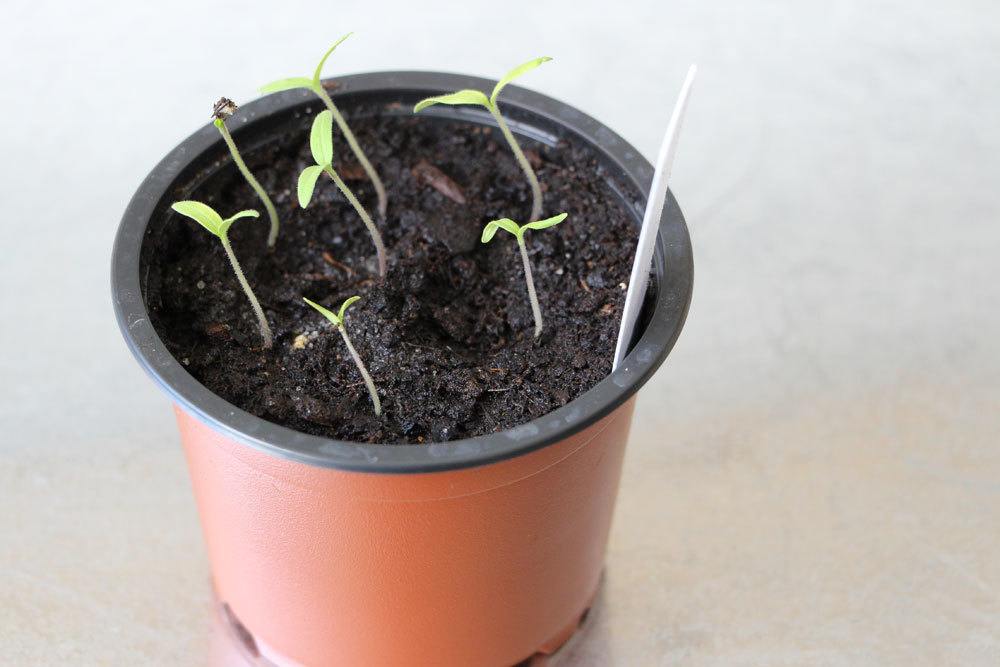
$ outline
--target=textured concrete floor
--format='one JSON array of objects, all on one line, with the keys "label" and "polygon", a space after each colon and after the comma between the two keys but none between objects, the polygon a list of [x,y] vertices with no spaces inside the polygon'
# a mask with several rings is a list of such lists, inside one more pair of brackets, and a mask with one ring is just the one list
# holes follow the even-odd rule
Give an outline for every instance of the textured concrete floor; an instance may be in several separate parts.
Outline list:
[{"label": "textured concrete floor", "polygon": [[169,11],[138,3],[12,2],[0,24],[3,119],[0,374],[0,663],[18,665],[191,665],[208,663],[211,635],[208,571],[186,474],[167,402],[129,358],[113,323],[107,284],[111,238],[126,201],[149,167],[201,122],[220,93],[246,100],[260,82],[305,70],[330,39],[351,28],[359,35],[331,61],[330,73],[395,68],[440,69],[492,75],[541,52],[559,59],[525,78],[525,84],[572,103],[614,127],[648,155],[654,154],[676,90],[690,61],[701,66],[673,184],[692,229],[697,284],[688,325],[668,363],[641,395],[609,552],[606,588],[587,627],[554,662],[563,665],[1000,665],[1000,195],[1000,10],[994,2],[743,2],[501,3],[394,2],[308,5],[290,0],[264,10],[242,3],[173,2]]}]

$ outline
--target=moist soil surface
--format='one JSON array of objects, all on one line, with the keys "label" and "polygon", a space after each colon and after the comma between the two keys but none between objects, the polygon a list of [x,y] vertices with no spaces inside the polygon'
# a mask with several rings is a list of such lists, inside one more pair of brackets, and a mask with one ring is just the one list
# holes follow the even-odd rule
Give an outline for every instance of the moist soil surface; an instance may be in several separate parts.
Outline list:
[{"label": "moist soil surface", "polygon": [[[282,225],[276,248],[266,249],[268,222],[264,208],[228,158],[221,159],[176,197],[206,201],[225,217],[243,209],[259,209],[261,218],[238,220],[229,232],[233,247],[274,331],[274,347],[264,351],[255,318],[217,239],[193,222],[169,211],[152,224],[144,249],[145,297],[154,326],[172,354],[208,389],[254,415],[302,432],[349,441],[390,444],[440,442],[496,432],[538,418],[576,398],[609,374],[636,236],[631,212],[639,196],[602,169],[590,148],[570,137],[553,146],[521,140],[544,188],[544,217],[567,211],[568,219],[554,228],[526,232],[526,241],[544,319],[544,331],[537,340],[515,237],[501,230],[489,244],[479,243],[484,224],[505,216],[523,223],[532,205],[529,186],[498,130],[458,120],[384,113],[382,108],[360,108],[347,118],[387,188],[389,205],[385,221],[375,213],[375,193],[335,127],[335,167],[375,218],[389,252],[388,275],[378,278],[373,242],[357,214],[327,176],[322,175],[308,209],[299,208],[294,188],[300,171],[312,163],[308,142],[310,116],[302,114],[301,126],[243,154],[246,162],[274,200]],[[377,384],[384,412],[376,418],[367,390],[336,329],[302,300],[305,296],[335,311],[353,294],[362,298],[347,311],[346,330]]]}]

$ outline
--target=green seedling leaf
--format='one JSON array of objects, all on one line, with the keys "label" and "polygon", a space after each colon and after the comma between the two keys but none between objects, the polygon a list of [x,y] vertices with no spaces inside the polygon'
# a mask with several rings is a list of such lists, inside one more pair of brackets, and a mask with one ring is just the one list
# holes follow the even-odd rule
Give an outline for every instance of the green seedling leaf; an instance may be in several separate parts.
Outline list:
[{"label": "green seedling leaf", "polygon": [[513,220],[506,218],[488,222],[482,233],[481,242],[485,244],[492,240],[498,229],[503,229],[518,237],[522,234],[519,227]]},{"label": "green seedling leaf", "polygon": [[[304,301],[315,309],[327,319],[335,326],[339,328],[341,327],[343,322],[342,317],[322,306],[314,302],[307,298],[303,297]],[[351,297],[357,299],[360,297]],[[343,313],[343,306],[341,311]]]},{"label": "green seedling leaf", "polygon": [[[327,60],[334,50],[353,33],[347,33],[333,44],[324,54],[317,65],[311,78],[297,77],[275,81],[261,88],[261,92],[267,93],[296,88],[305,88],[311,90],[326,106],[347,142],[348,146],[372,184],[377,197],[379,214],[385,218],[388,203],[386,189],[379,176],[328,92],[322,85],[322,70]],[[315,147],[313,152],[318,164],[330,163],[332,159],[332,147],[329,153],[330,157],[324,161],[325,152],[318,155]],[[329,129],[325,134],[330,135]]]},{"label": "green seedling leaf", "polygon": [[566,212],[543,220],[526,223],[522,228],[523,229],[542,230],[556,225],[565,220],[568,214]]},{"label": "green seedling leaf", "polygon": [[221,236],[221,230],[223,223],[222,217],[213,209],[209,206],[201,202],[189,200],[175,202],[170,206],[173,210],[197,222],[214,235]]},{"label": "green seedling leaf", "polygon": [[236,220],[249,217],[257,218],[260,214],[254,210],[244,210],[224,219],[211,207],[201,202],[186,200],[172,203],[172,209],[196,221],[220,239],[238,281],[250,302],[258,321],[265,348],[270,348],[273,344],[273,335],[265,315],[244,274],[228,238],[228,230]]},{"label": "green seedling leaf", "polygon": [[324,166],[331,165],[333,158],[332,127],[333,117],[330,110],[324,110],[316,116],[313,123],[310,136],[310,148],[317,165]]},{"label": "green seedling leaf", "polygon": [[226,235],[229,229],[236,220],[247,217],[259,218],[259,213],[255,210],[243,210],[228,218],[224,219],[211,207],[201,202],[189,200],[175,202],[171,207],[175,211],[192,219],[200,224],[215,236],[222,238]]},{"label": "green seedling leaf", "polygon": [[354,303],[360,300],[360,296],[352,296],[346,300],[341,306],[338,316],[341,322],[343,322],[346,310]]},{"label": "green seedling leaf", "polygon": [[553,59],[547,56],[531,60],[516,67],[506,74],[495,86],[489,99],[490,103],[495,106],[497,98],[502,89],[513,80],[547,62]]},{"label": "green seedling leaf", "polygon": [[352,35],[354,32],[349,32],[334,43],[325,53],[318,64],[313,75],[312,84],[317,87],[321,86],[321,73],[327,59],[339,45]]},{"label": "green seedling leaf", "polygon": [[323,171],[323,167],[319,165],[313,165],[304,169],[299,176],[297,190],[299,204],[301,208],[307,208],[311,200],[317,180]]},{"label": "green seedling leaf", "polygon": [[352,304],[361,298],[357,296],[351,296],[341,306],[338,315],[307,298],[303,299],[333,324],[338,330],[352,359],[363,379],[371,398],[376,416],[381,416],[381,404],[376,387],[361,358],[351,342],[344,323],[345,310]]},{"label": "green seedling leaf", "polygon": [[240,218],[252,217],[256,218],[259,217],[259,212],[255,210],[242,210],[231,216],[223,221],[225,223],[231,223]]},{"label": "green seedling leaf", "polygon": [[415,113],[419,112],[428,107],[436,104],[455,105],[470,104],[479,105],[489,108],[491,103],[484,93],[476,90],[466,89],[449,94],[427,98],[417,103],[414,108]]},{"label": "green seedling leaf", "polygon": [[301,88],[312,89],[314,83],[311,79],[304,77],[293,77],[275,81],[260,87],[260,93],[267,94]]},{"label": "green seedling leaf", "polygon": [[220,234],[225,235],[234,222],[239,219],[248,217],[257,218],[259,217],[259,212],[255,210],[243,210],[223,220],[220,226]]},{"label": "green seedling leaf", "polygon": [[482,243],[488,243],[494,236],[498,229],[503,229],[516,237],[521,257],[528,295],[535,322],[534,334],[536,338],[540,335],[543,327],[543,322],[541,310],[534,284],[529,257],[524,239],[524,233],[526,229],[540,230],[557,225],[567,218],[567,214],[563,213],[543,220],[533,221],[520,226],[509,218],[498,219],[490,222],[485,226],[481,239]]},{"label": "green seedling leaf", "polygon": [[326,110],[315,116],[310,137],[310,146],[316,164],[303,170],[299,177],[298,186],[298,196],[300,205],[303,209],[308,206],[321,171],[327,173],[341,192],[359,215],[372,237],[378,257],[379,275],[384,277],[387,263],[386,251],[379,232],[373,220],[347,185],[332,166],[333,151],[332,138],[332,125],[333,115],[330,110]]},{"label": "green seedling leaf", "polygon": [[[414,114],[434,104],[445,104],[450,105],[469,104],[480,105],[486,108],[492,115],[526,177],[532,190],[532,204],[529,220],[536,220],[542,215],[542,191],[535,172],[499,110],[496,103],[498,95],[508,83],[527,72],[552,59],[548,57],[540,57],[522,64],[508,72],[495,86],[489,99],[482,91],[467,89],[444,95],[427,98],[417,103],[414,108]],[[484,230],[484,242],[494,234],[494,230]]]}]

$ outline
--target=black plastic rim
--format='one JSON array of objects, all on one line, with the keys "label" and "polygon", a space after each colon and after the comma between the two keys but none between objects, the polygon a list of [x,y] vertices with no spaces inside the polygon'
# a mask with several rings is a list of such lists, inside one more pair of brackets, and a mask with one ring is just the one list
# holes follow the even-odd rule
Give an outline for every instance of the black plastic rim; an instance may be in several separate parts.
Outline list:
[{"label": "black plastic rim", "polygon": [[[457,469],[482,465],[521,455],[560,441],[588,427],[628,400],[651,376],[666,358],[683,328],[692,293],[693,265],[689,233],[674,195],[668,195],[657,240],[647,305],[648,323],[638,330],[629,354],[616,371],[572,402],[538,419],[499,433],[436,444],[408,445],[361,444],[308,435],[261,419],[232,405],[200,384],[168,351],[151,324],[142,295],[140,256],[149,221],[168,206],[185,170],[207,152],[220,150],[221,136],[209,123],[174,148],[147,176],[128,205],[117,233],[112,256],[111,283],[114,311],[126,343],[140,364],[177,404],[223,434],[267,453],[314,466],[371,473],[416,473]],[[633,184],[643,197],[630,208],[638,227],[653,171],[649,162],[617,134],[569,105],[517,86],[506,87],[502,105],[515,133],[546,142],[570,134],[592,146],[606,168],[618,178]],[[422,97],[464,88],[491,89],[494,82],[470,76],[433,72],[380,72],[338,77],[331,96],[349,112],[353,99],[411,102]],[[235,134],[272,118],[320,104],[309,91],[296,90],[270,95],[245,105],[230,122]],[[433,107],[433,113],[490,125],[489,115],[466,107]]]}]

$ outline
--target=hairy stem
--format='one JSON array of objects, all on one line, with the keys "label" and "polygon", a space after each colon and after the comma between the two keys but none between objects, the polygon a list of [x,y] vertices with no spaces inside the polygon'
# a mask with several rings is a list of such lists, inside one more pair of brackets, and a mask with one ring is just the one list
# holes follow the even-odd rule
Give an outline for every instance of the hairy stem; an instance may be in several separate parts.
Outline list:
[{"label": "hairy stem", "polygon": [[223,233],[221,237],[221,241],[239,282],[251,303],[253,309],[257,318],[264,344],[264,348],[271,348],[273,343],[273,336],[270,328],[263,311],[257,299],[251,289],[233,251],[227,235]]},{"label": "hairy stem", "polygon": [[243,176],[253,189],[261,200],[270,218],[270,229],[267,241],[268,247],[274,247],[279,229],[279,221],[275,206],[264,189],[249,170],[241,156],[229,131],[224,122],[220,120],[215,123],[229,149],[234,162]]},{"label": "hairy stem", "polygon": [[535,322],[534,335],[536,339],[540,334],[543,326],[542,316],[534,285],[529,259],[523,235],[517,235],[517,241],[521,254],[529,299],[531,306]]},{"label": "hairy stem", "polygon": [[533,200],[529,222],[539,220],[542,212],[542,195],[540,185],[536,175],[530,164],[499,111],[495,105],[490,105],[489,110],[496,121],[503,135],[510,146],[518,163],[525,174],[531,187]]},{"label": "hairy stem", "polygon": [[362,377],[371,397],[373,403],[376,416],[381,416],[381,403],[375,385],[362,360],[349,339],[345,326],[342,324],[337,327],[353,360],[357,367]]},{"label": "hairy stem", "polygon": [[328,166],[323,168],[339,189],[353,206],[363,221],[371,235],[376,249],[380,276],[384,278],[386,271],[387,255],[381,236],[373,221],[367,212],[361,205],[356,197],[332,167]]},{"label": "hairy stem", "polygon": [[384,185],[362,149],[358,143],[356,138],[324,87],[320,84],[315,91],[331,112],[334,120],[344,135],[353,153],[358,160],[374,187],[378,200],[378,210],[381,217],[385,218],[387,207],[387,197]]}]

